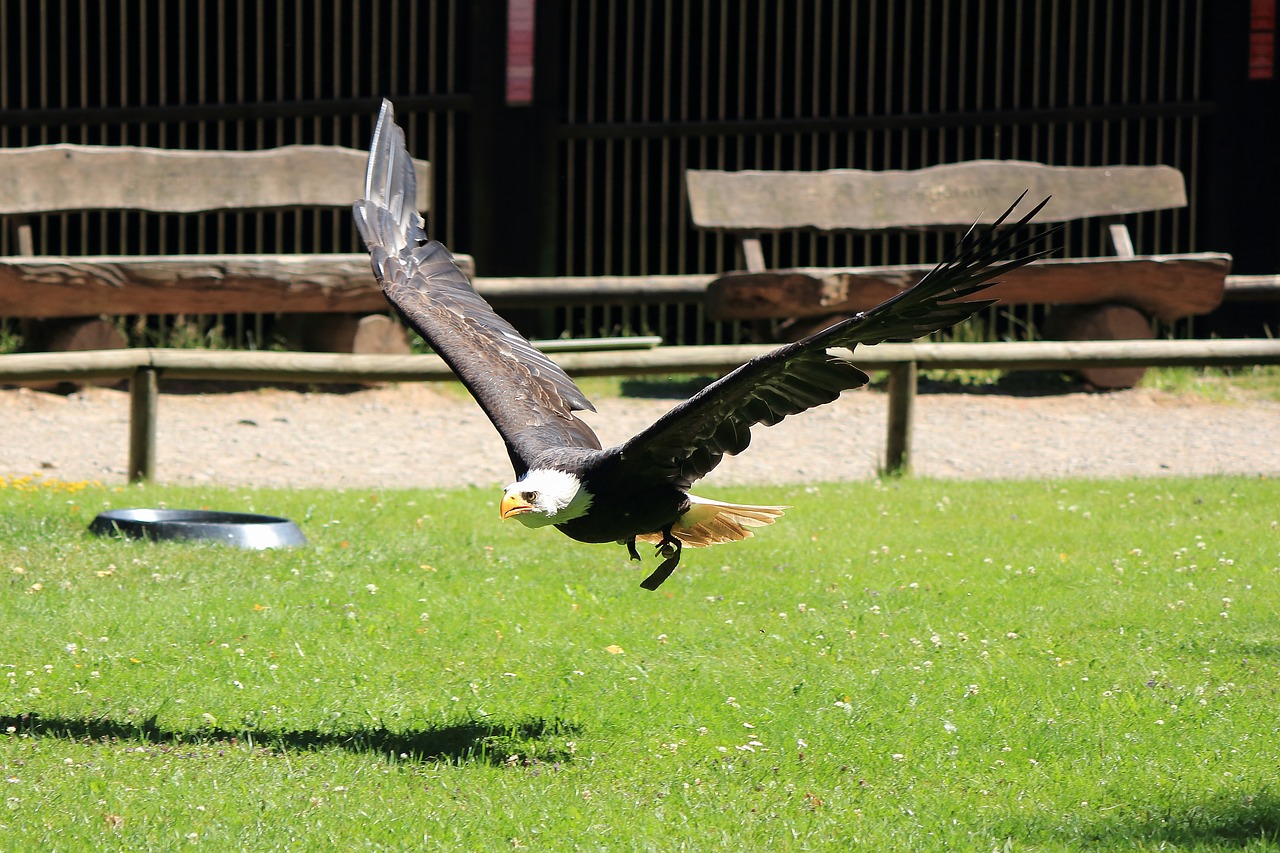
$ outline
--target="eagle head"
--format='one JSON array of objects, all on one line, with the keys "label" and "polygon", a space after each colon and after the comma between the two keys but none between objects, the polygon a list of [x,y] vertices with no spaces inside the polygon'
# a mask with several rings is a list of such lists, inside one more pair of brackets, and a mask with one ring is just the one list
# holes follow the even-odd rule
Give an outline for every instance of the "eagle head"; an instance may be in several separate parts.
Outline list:
[{"label": "eagle head", "polygon": [[500,506],[500,514],[503,519],[515,518],[528,527],[539,527],[567,522],[584,514],[590,506],[592,497],[578,477],[570,473],[553,469],[532,469],[518,481],[506,487]]}]

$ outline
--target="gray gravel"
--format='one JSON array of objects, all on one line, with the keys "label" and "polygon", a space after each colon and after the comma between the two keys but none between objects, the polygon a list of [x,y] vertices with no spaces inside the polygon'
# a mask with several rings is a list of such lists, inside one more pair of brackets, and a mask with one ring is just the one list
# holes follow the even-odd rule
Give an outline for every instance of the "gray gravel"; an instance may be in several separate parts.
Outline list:
[{"label": "gray gravel", "polygon": [[[399,385],[338,394],[269,389],[223,393],[161,395],[158,431],[158,480],[168,483],[261,486],[393,487],[504,486],[512,477],[503,446],[477,406],[457,394],[422,385]],[[914,467],[916,474],[939,478],[1101,477],[1217,474],[1280,475],[1280,403],[1249,401],[1221,402],[1136,390],[1109,394],[1074,393],[1037,397],[952,393],[922,394],[917,401]],[[62,480],[123,484],[127,457],[128,394],[117,390],[90,388],[69,397],[24,389],[0,390],[0,477],[37,474]],[[729,459],[707,478],[707,485],[871,479],[885,448],[886,397],[865,388],[769,429],[756,429],[752,447],[740,457]],[[597,401],[601,412],[588,418],[606,444],[626,439],[670,408],[675,400],[611,398]]]}]

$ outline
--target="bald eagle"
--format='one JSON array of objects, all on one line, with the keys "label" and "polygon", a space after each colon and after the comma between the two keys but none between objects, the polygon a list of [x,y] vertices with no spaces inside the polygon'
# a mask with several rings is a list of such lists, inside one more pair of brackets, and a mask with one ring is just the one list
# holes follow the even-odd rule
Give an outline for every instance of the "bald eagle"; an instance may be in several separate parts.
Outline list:
[{"label": "bald eagle", "polygon": [[500,498],[500,515],[534,528],[550,525],[582,543],[624,543],[632,560],[640,560],[636,542],[654,544],[663,561],[640,585],[655,590],[677,567],[683,546],[704,546],[752,537],[752,529],[774,522],[788,507],[735,505],[695,496],[687,490],[723,459],[747,449],[752,426],[777,424],[783,418],[835,400],[842,391],[866,385],[868,375],[828,350],[916,337],[949,327],[992,302],[982,300],[957,302],[992,284],[992,279],[1044,253],[1027,251],[1034,238],[1016,234],[1044,205],[1044,201],[1012,226],[1001,227],[1022,197],[990,228],[968,232],[951,255],[915,285],[872,309],[749,361],[681,403],[631,439],[607,449],[575,412],[596,410],[570,378],[501,317],[476,292],[443,244],[428,239],[416,208],[416,175],[390,103],[384,100],[373,137],[363,199],[354,204],[355,223],[371,255],[372,268],[390,302],[459,377],[501,434],[517,477]]}]

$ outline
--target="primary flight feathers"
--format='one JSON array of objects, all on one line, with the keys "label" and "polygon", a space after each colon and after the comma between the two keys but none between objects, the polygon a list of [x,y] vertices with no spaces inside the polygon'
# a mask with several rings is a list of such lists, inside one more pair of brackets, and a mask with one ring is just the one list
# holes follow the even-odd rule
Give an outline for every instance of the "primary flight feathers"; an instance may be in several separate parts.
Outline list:
[{"label": "primary flight feathers", "polygon": [[967,299],[990,285],[995,278],[1044,254],[1030,249],[1036,239],[1021,228],[1045,205],[1043,201],[1011,225],[1005,225],[1021,197],[990,227],[969,229],[950,257],[911,287],[872,309],[745,363],[674,408],[636,436],[614,447],[603,448],[593,431],[573,413],[595,408],[567,375],[499,316],[475,291],[444,246],[426,238],[421,217],[413,207],[417,187],[414,169],[390,103],[384,100],[371,147],[364,199],[354,205],[355,222],[370,252],[373,269],[392,305],[447,363],[479,403],[504,440],[517,478],[504,492],[501,513],[533,527],[551,524],[581,542],[622,542],[637,560],[636,539],[655,543],[666,559],[641,585],[653,589],[675,570],[682,548],[751,537],[751,528],[773,522],[785,508],[734,506],[688,495],[688,488],[723,459],[747,448],[753,425],[773,425],[788,416],[832,401],[843,391],[867,384],[867,374],[829,349],[915,338],[949,327],[992,302]]}]

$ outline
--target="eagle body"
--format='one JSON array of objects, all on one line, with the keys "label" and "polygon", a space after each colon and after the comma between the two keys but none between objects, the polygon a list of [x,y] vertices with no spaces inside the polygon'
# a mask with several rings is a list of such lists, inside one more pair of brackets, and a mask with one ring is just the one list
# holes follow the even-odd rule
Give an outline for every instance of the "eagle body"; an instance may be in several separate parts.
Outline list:
[{"label": "eagle body", "polygon": [[892,340],[909,340],[950,326],[993,303],[969,298],[991,284],[997,276],[1046,253],[1029,250],[1036,238],[1017,233],[1048,201],[1042,202],[1015,223],[1002,227],[1021,198],[988,229],[970,229],[949,257],[913,286],[869,310],[745,363],[681,403],[632,438],[607,449],[577,413],[595,408],[568,376],[501,317],[477,293],[443,245],[428,239],[416,208],[416,175],[390,103],[384,101],[372,142],[363,198],[352,207],[357,226],[369,251],[373,270],[391,304],[459,377],[500,433],[517,479],[505,488],[499,514],[532,527],[554,526],[570,538],[587,543],[621,542],[638,561],[637,541],[655,545],[663,561],[640,585],[653,590],[677,568],[683,546],[697,547],[744,539],[781,516],[786,507],[737,505],[695,496],[688,489],[723,460],[748,448],[752,426],[770,426],[787,417],[835,400],[842,391],[867,384],[868,376],[835,351]]},{"label": "eagle body", "polygon": [[580,481],[584,490],[590,497],[590,505],[581,515],[556,524],[556,528],[574,540],[589,543],[627,542],[635,537],[658,532],[677,523],[691,505],[687,494],[669,482],[663,481],[642,482],[626,478],[618,452],[614,448],[607,451],[597,451],[582,465],[572,465],[561,468]]}]

